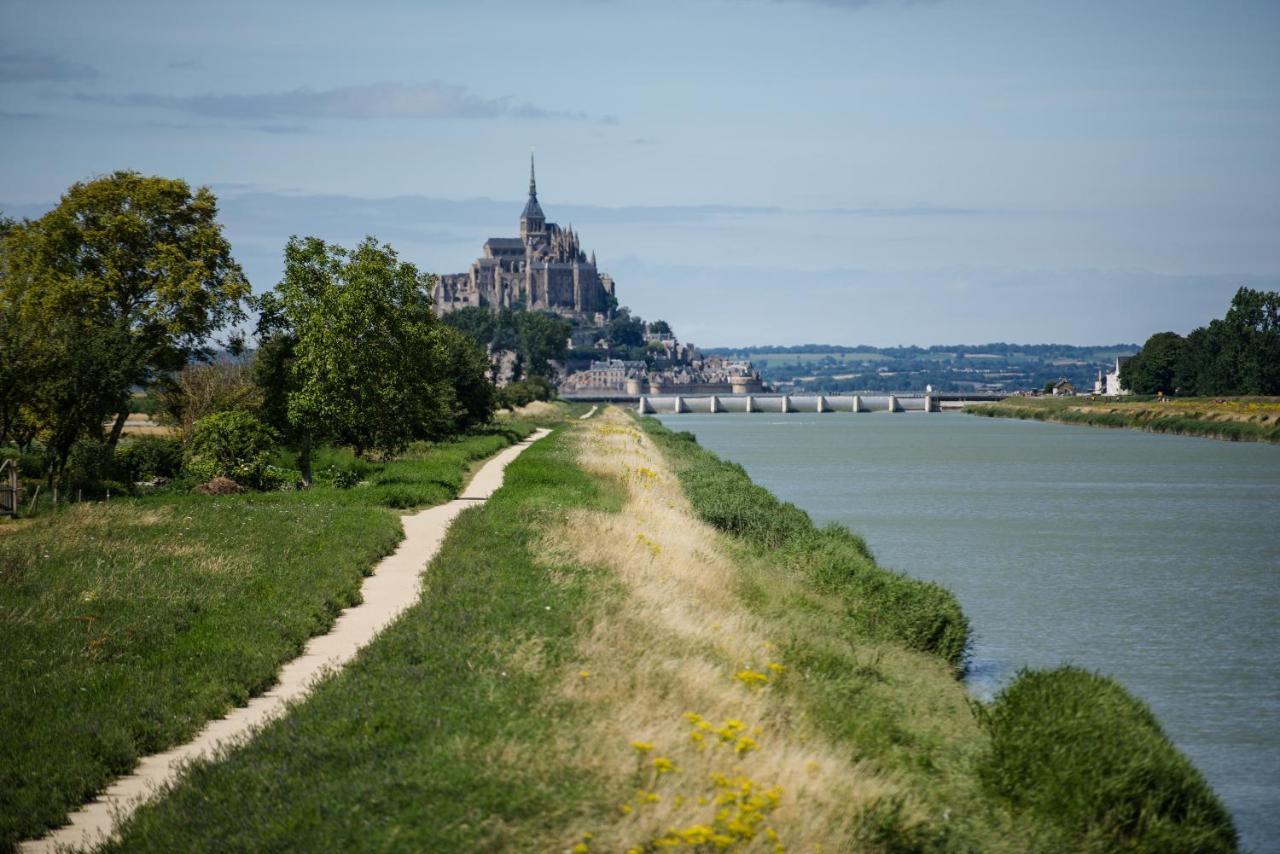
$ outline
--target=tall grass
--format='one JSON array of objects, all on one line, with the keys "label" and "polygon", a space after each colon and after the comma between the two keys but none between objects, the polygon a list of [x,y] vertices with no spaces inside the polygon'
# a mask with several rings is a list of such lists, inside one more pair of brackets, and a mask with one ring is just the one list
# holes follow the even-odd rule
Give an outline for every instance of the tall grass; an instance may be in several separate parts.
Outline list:
[{"label": "tall grass", "polygon": [[1002,692],[984,718],[991,737],[991,749],[979,772],[989,787],[1019,808],[1055,824],[1063,833],[1063,847],[1071,850],[1145,852],[1226,852],[1236,850],[1236,832],[1229,814],[1198,771],[1168,742],[1151,710],[1112,680],[1071,666],[1053,670],[1023,672]]},{"label": "tall grass", "polygon": [[691,434],[671,432],[655,419],[642,419],[643,429],[670,457],[693,508],[704,521],[755,546],[770,549],[783,569],[803,572],[822,592],[842,595],[848,620],[853,631],[901,642],[909,648],[938,655],[959,672],[965,667],[969,641],[969,623],[953,594],[942,587],[878,567],[862,539],[837,524],[817,529],[807,514],[790,503],[781,502],[767,490],[753,483],[740,465],[723,461],[698,445]]}]

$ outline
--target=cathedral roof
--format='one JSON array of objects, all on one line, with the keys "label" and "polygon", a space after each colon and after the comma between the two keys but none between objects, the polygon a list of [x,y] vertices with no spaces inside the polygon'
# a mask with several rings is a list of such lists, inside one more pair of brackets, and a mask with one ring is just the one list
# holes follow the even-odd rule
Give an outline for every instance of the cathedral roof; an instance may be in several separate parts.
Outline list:
[{"label": "cathedral roof", "polygon": [[495,249],[524,249],[524,243],[522,239],[518,238],[490,237],[486,242],[485,245]]},{"label": "cathedral roof", "polygon": [[530,161],[530,174],[529,197],[521,216],[522,219],[535,218],[546,220],[537,199],[536,190],[536,180],[534,172],[534,165],[533,156],[531,152]]}]

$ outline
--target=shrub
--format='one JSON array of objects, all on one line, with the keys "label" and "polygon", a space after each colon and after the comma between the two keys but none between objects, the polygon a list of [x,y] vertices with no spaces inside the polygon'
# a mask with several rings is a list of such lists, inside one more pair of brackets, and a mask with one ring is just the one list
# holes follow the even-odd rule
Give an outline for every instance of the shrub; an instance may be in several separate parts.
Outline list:
[{"label": "shrub", "polygon": [[499,390],[499,401],[503,407],[511,409],[526,405],[535,401],[551,401],[557,397],[557,390],[546,378],[539,376],[531,376],[523,381],[510,383]]},{"label": "shrub", "polygon": [[96,498],[128,492],[128,487],[117,480],[110,449],[106,443],[97,439],[81,439],[72,446],[62,480],[68,496],[77,495]]},{"label": "shrub", "polygon": [[116,469],[122,477],[131,482],[157,477],[172,478],[181,470],[183,459],[183,449],[181,441],[177,439],[161,437],[142,437],[129,441],[117,448],[114,461]]},{"label": "shrub", "polygon": [[282,486],[280,474],[270,463],[272,452],[279,440],[277,434],[253,415],[242,411],[228,411],[206,416],[195,423],[193,437],[187,451],[185,468],[202,480],[209,481],[216,477],[226,477],[252,489],[270,489]]},{"label": "shrub", "polygon": [[984,783],[1019,808],[1029,810],[1057,825],[1067,838],[1064,847],[1071,850],[1150,852],[1208,852],[1236,850],[1237,836],[1229,814],[1195,767],[1168,742],[1151,710],[1112,680],[1073,666],[1047,671],[1022,671],[982,717],[991,737],[991,748],[980,769]]}]

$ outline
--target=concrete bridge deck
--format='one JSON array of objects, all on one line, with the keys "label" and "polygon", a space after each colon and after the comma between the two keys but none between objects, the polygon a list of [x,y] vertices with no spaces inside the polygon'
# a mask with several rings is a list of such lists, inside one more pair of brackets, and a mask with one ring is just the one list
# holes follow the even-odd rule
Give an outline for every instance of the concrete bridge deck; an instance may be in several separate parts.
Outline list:
[{"label": "concrete bridge deck", "polygon": [[1004,394],[968,394],[948,393],[926,394],[769,394],[711,395],[643,395],[634,400],[641,414],[710,413],[742,413],[933,412],[962,408],[966,403],[1004,399]]}]

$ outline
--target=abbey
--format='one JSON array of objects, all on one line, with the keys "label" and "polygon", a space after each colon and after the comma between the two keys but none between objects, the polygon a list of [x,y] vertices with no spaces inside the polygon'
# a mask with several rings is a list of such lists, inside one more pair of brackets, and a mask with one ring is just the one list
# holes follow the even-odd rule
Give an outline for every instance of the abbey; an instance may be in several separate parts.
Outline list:
[{"label": "abbey", "polygon": [[597,270],[594,253],[589,260],[581,248],[578,235],[571,228],[563,229],[546,219],[538,201],[533,160],[531,155],[529,196],[519,221],[520,237],[490,237],[483,246],[483,255],[473,262],[468,273],[441,275],[432,295],[437,314],[442,314],[467,306],[487,307],[495,310],[521,307],[532,310],[547,310],[587,324],[601,325],[607,313],[616,305],[613,280]]}]

